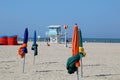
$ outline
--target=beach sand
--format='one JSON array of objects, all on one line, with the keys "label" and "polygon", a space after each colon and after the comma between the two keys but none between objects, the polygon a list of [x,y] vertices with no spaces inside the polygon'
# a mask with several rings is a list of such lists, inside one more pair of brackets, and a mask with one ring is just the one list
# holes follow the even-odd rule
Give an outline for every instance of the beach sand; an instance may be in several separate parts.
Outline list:
[{"label": "beach sand", "polygon": [[[71,55],[71,44],[68,44],[68,48],[66,48],[65,49],[64,44],[50,44],[50,46],[47,46],[47,44],[43,42],[38,42],[38,54],[35,58],[35,63],[33,66],[33,52],[31,49],[32,42],[28,42],[28,52],[26,55],[25,59],[26,63],[25,66],[25,71],[26,72],[22,73],[23,69],[23,59],[21,59],[17,52],[20,45],[14,46],[8,46],[0,45],[0,80],[76,80],[76,73],[72,74],[68,74],[67,72],[66,65],[67,60]],[[80,80],[120,80],[120,43],[84,43],[84,47],[85,51],[87,54],[82,60],[83,60],[83,76],[81,79],[80,69],[82,68],[79,68],[79,72]]]}]

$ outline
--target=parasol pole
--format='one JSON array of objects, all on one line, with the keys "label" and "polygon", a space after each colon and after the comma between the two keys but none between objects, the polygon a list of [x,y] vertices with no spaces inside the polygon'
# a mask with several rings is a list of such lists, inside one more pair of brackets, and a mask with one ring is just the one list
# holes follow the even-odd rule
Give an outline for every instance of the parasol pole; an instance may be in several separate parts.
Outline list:
[{"label": "parasol pole", "polygon": [[67,43],[66,40],[67,40],[66,37],[67,39],[66,35],[67,31],[66,33],[66,28],[65,30],[65,47],[67,47]]},{"label": "parasol pole", "polygon": [[65,47],[67,47],[67,30],[68,26],[66,25],[64,25],[65,33]]},{"label": "parasol pole", "polygon": [[77,80],[79,80],[79,69],[78,67],[76,72],[77,78]]},{"label": "parasol pole", "polygon": [[83,77],[83,67],[82,58],[82,56],[80,60],[81,64],[81,77]]},{"label": "parasol pole", "polygon": [[34,66],[35,62],[35,56],[32,57],[34,57],[33,64]]},{"label": "parasol pole", "polygon": [[24,55],[23,64],[23,72],[24,74],[25,62],[25,57]]}]

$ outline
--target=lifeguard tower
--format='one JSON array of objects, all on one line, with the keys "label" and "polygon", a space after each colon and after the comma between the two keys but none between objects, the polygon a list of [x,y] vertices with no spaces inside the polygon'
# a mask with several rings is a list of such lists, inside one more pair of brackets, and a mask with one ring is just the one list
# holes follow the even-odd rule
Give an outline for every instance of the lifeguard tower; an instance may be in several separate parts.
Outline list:
[{"label": "lifeguard tower", "polygon": [[48,34],[49,34],[50,39],[50,43],[60,43],[61,31],[61,25],[52,25],[48,26],[49,30]]}]

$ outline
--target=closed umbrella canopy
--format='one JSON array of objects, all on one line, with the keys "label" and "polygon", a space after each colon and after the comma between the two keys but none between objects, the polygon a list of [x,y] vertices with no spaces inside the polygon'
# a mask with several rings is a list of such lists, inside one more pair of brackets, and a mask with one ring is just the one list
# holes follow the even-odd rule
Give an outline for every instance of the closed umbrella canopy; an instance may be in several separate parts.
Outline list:
[{"label": "closed umbrella canopy", "polygon": [[82,47],[83,47],[83,44],[82,33],[80,29],[78,30],[79,38],[79,46]]},{"label": "closed umbrella canopy", "polygon": [[24,34],[24,36],[23,43],[27,43],[28,41],[28,28],[26,28]]},{"label": "closed umbrella canopy", "polygon": [[27,50],[28,35],[28,28],[26,28],[24,34],[23,44],[21,45],[18,51],[19,54],[22,59],[25,55],[25,53],[29,52]]},{"label": "closed umbrella canopy", "polygon": [[72,57],[68,58],[67,62],[67,66],[66,67],[68,71],[69,74],[71,74],[75,72],[76,70],[77,72],[77,69],[80,65],[79,59],[80,61],[79,48],[79,40],[78,27],[76,24],[74,27],[74,29],[72,37]]},{"label": "closed umbrella canopy", "polygon": [[[80,61],[79,63],[80,58],[81,58],[87,54],[84,52],[83,44],[82,39],[82,37],[81,30],[77,28],[79,27],[76,25],[75,24],[73,33],[72,38],[72,57],[68,58],[67,63],[66,69],[67,68],[69,74],[71,74],[75,72],[76,70],[77,72],[78,73],[78,68],[80,65]],[[77,75],[78,75],[78,74],[77,74]]]},{"label": "closed umbrella canopy", "polygon": [[37,40],[36,32],[35,30],[34,33],[34,44],[36,44],[36,38]]},{"label": "closed umbrella canopy", "polygon": [[[79,40],[78,27],[76,24],[74,27],[74,29],[72,37],[72,56],[76,56],[79,52]],[[80,65],[79,61],[76,61],[75,66],[77,67],[81,66]]]},{"label": "closed umbrella canopy", "polygon": [[84,57],[86,54],[84,51],[83,44],[82,33],[80,29],[78,30],[79,40],[79,49],[80,57]]},{"label": "closed umbrella canopy", "polygon": [[36,42],[37,38],[36,33],[36,31],[34,31],[34,35],[33,44],[31,49],[34,50],[34,55],[35,57],[38,53],[37,48],[38,46]]}]

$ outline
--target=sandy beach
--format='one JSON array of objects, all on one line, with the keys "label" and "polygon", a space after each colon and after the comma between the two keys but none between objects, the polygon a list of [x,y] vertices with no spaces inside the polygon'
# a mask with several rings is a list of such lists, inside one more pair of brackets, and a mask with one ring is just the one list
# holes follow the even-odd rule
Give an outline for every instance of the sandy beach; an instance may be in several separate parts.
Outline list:
[{"label": "sandy beach", "polygon": [[[72,74],[71,75],[67,73],[66,64],[67,60],[71,55],[71,44],[68,44],[68,48],[66,48],[65,49],[64,44],[50,44],[50,46],[47,46],[47,44],[43,42],[38,42],[38,54],[35,58],[35,63],[33,66],[33,52],[31,49],[32,42],[28,42],[28,52],[26,55],[25,61],[26,61],[25,67],[25,71],[26,72],[22,73],[23,65],[23,59],[21,59],[17,52],[20,45],[14,46],[12,46],[0,45],[0,80],[76,80],[76,73]],[[84,43],[84,48],[86,53],[87,53],[86,57],[83,58],[83,76],[81,79],[80,73],[80,69],[79,67],[79,72],[80,80],[120,80],[120,43]]]}]

